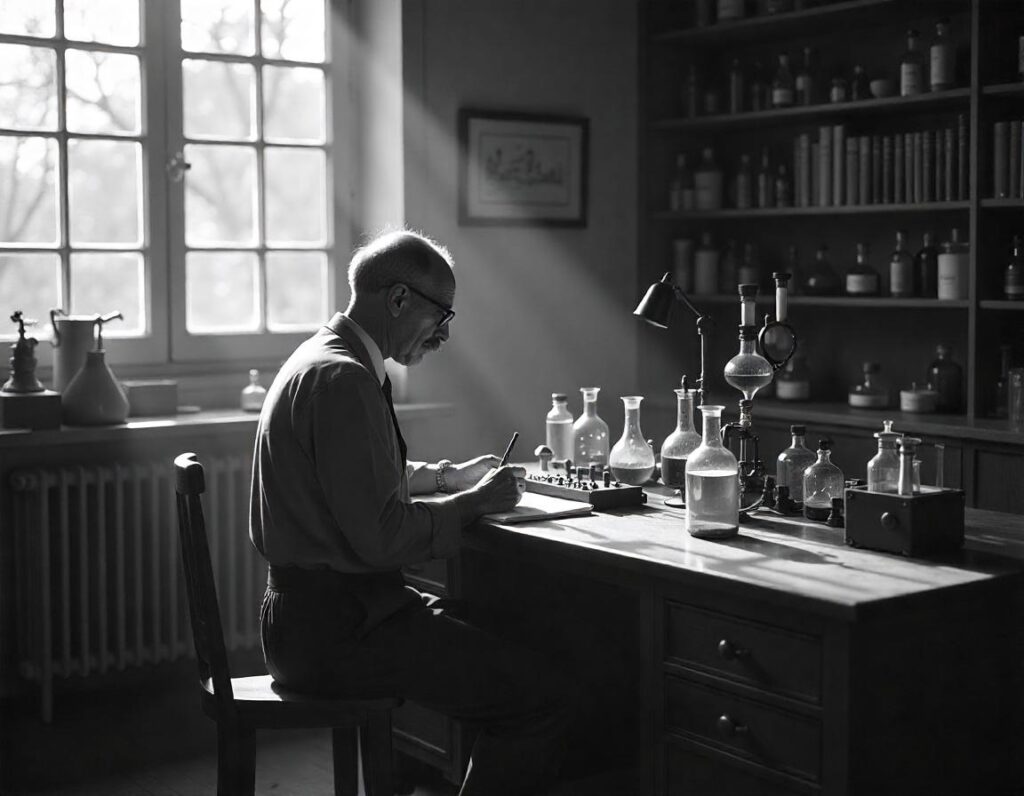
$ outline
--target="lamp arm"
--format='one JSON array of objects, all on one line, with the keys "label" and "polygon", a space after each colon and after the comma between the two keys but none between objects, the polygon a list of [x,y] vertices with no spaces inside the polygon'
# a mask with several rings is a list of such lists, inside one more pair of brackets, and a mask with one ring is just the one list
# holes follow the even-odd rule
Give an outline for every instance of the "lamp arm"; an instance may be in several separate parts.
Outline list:
[{"label": "lamp arm", "polygon": [[673,284],[672,287],[675,298],[687,307],[697,318],[699,320],[705,316],[698,310],[694,306],[689,300],[683,291],[677,285]]},{"label": "lamp arm", "polygon": [[698,382],[698,388],[699,406],[704,405],[705,389],[705,364],[708,358],[706,329],[713,325],[710,317],[700,312],[690,301],[678,285],[672,284],[673,292],[676,299],[688,309],[696,318],[697,331],[700,338],[700,376]]}]

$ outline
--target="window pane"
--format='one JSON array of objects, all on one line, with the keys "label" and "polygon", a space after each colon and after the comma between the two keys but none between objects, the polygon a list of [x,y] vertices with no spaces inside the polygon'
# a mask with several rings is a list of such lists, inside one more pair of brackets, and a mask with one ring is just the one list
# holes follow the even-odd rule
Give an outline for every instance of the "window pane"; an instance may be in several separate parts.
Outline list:
[{"label": "window pane", "polygon": [[12,34],[45,37],[51,37],[55,34],[56,24],[54,0],[0,0],[0,32]]},{"label": "window pane", "polygon": [[258,270],[257,254],[246,252],[189,252],[186,257],[186,328],[191,333],[214,332],[235,332],[256,331],[259,325]]},{"label": "window pane", "polygon": [[263,55],[267,57],[314,62],[323,62],[325,55],[325,23],[324,0],[261,0],[261,39]]},{"label": "window pane", "polygon": [[141,145],[135,142],[100,140],[71,139],[68,144],[70,240],[74,244],[141,244]]},{"label": "window pane", "polygon": [[[32,335],[38,338],[48,338],[48,314],[50,309],[61,305],[61,290],[60,263],[58,254],[47,254],[0,253],[0,295],[4,296],[7,303],[3,309],[8,314],[16,309],[21,309],[26,317],[37,320],[39,324]],[[14,330],[13,324],[3,329],[4,336],[10,336]]]},{"label": "window pane", "polygon": [[230,244],[253,244],[256,240],[256,205],[255,180],[256,160],[255,149],[250,147],[207,145],[187,145],[184,156],[192,165],[186,176],[185,216],[186,242],[191,245]]},{"label": "window pane", "polygon": [[139,0],[64,0],[64,22],[66,38],[81,41],[93,41],[124,46],[134,46],[140,43],[140,27]]},{"label": "window pane", "polygon": [[321,244],[326,240],[326,209],[325,192],[326,159],[323,150],[269,147],[265,151],[265,181],[266,239],[270,244],[285,245],[296,243]]},{"label": "window pane", "polygon": [[73,132],[110,133],[136,133],[140,132],[141,102],[139,58],[133,55],[69,49],[66,54],[67,128]]},{"label": "window pane", "polygon": [[254,6],[252,0],[181,0],[181,36],[183,49],[187,51],[227,53],[249,55],[254,53],[255,29],[253,13]]},{"label": "window pane", "polygon": [[28,130],[56,130],[57,121],[56,52],[49,48],[0,43],[0,127]]},{"label": "window pane", "polygon": [[320,69],[296,67],[264,66],[263,71],[263,87],[264,137],[268,139],[320,142],[325,140],[324,118],[326,105],[324,75]]},{"label": "window pane", "polygon": [[38,137],[0,136],[0,173],[6,176],[0,180],[0,243],[27,243],[56,244],[58,240],[57,189],[56,173],[57,165],[57,146],[55,140]]},{"label": "window pane", "polygon": [[104,336],[142,335],[146,330],[146,322],[144,300],[144,270],[142,254],[110,252],[106,253],[72,253],[70,261],[70,298],[71,312],[77,314],[105,313],[118,310],[123,313],[125,319],[104,326]]},{"label": "window pane", "polygon": [[211,137],[251,141],[255,133],[254,105],[255,85],[255,69],[250,65],[219,61],[185,60],[183,64],[184,116],[185,134],[190,137]]},{"label": "window pane", "polygon": [[326,255],[320,252],[267,252],[266,259],[268,329],[279,331],[298,327],[309,328],[317,326],[328,315],[328,272]]}]

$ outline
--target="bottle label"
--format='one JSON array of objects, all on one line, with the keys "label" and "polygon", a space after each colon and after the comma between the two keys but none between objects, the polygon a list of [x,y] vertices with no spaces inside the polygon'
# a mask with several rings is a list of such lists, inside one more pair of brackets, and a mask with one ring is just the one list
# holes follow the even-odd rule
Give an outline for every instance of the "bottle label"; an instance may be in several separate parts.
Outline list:
[{"label": "bottle label", "polygon": [[905,268],[900,264],[894,263],[890,271],[890,290],[893,295],[898,296],[907,296],[911,295],[913,287],[912,282],[912,273]]},{"label": "bottle label", "polygon": [[1004,289],[1005,296],[1009,299],[1019,299],[1024,298],[1024,279],[1017,278],[1013,280],[1008,280],[1005,282]]},{"label": "bottle label", "polygon": [[851,295],[873,295],[878,293],[879,286],[879,282],[877,274],[847,274],[846,279],[846,292]]},{"label": "bottle label", "polygon": [[772,104],[776,107],[787,107],[794,104],[794,94],[793,89],[787,88],[773,88],[771,94]]},{"label": "bottle label", "polygon": [[918,64],[901,64],[901,96],[906,96],[915,95],[921,93],[921,71]]},{"label": "bottle label", "polygon": [[955,253],[941,253],[938,258],[937,298],[947,300],[955,300],[965,298],[963,277],[966,276],[966,257]]},{"label": "bottle label", "polygon": [[951,44],[933,45],[930,51],[930,82],[932,90],[948,88],[953,85],[953,49]]}]

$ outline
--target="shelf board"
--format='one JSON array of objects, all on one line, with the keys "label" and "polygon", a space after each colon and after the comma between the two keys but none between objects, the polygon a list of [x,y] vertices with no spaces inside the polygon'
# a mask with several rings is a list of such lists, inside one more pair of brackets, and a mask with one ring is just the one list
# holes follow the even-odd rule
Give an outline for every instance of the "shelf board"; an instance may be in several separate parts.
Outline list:
[{"label": "shelf board", "polygon": [[898,5],[900,0],[848,0],[803,10],[746,18],[741,20],[724,22],[702,27],[691,27],[665,31],[652,37],[654,41],[675,44],[688,44],[711,43],[716,45],[774,37],[790,34],[809,35],[822,30],[835,29],[840,25],[850,25],[858,21],[872,21],[885,18],[885,10]]},{"label": "shelf board", "polygon": [[1024,301],[996,300],[982,300],[978,305],[983,309],[992,310],[1015,311],[1024,311]]},{"label": "shelf board", "polygon": [[746,127],[753,125],[780,124],[828,119],[853,115],[866,115],[878,113],[892,114],[901,112],[916,113],[923,109],[968,103],[971,92],[969,88],[959,88],[939,92],[922,94],[906,97],[893,97],[811,105],[732,114],[719,114],[691,119],[687,118],[668,118],[655,120],[654,129],[678,132]]},{"label": "shelf board", "polygon": [[1024,199],[1020,198],[983,198],[980,203],[983,208],[1008,208],[1017,209],[1024,208]]},{"label": "shelf board", "polygon": [[969,209],[970,205],[968,201],[943,202],[834,206],[818,207],[799,207],[752,209],[730,209],[697,211],[655,211],[654,218],[660,220],[693,220],[742,219],[842,215],[866,215],[883,213],[906,212],[960,211]]},{"label": "shelf board", "polygon": [[1024,81],[1017,82],[987,85],[982,88],[983,95],[1000,97],[1024,95]]},{"label": "shelf board", "polygon": [[[789,297],[789,305],[794,306],[827,307],[844,307],[866,309],[904,309],[913,308],[936,309],[967,309],[970,305],[969,300],[942,300],[927,298],[908,298],[902,299],[887,297],[862,298],[843,296],[814,296],[797,295]],[[722,294],[706,295],[688,294],[688,298],[696,304],[730,304],[738,302],[738,295]],[[757,304],[774,304],[775,299],[774,291],[757,297]],[[1024,303],[1020,303],[1020,308],[1024,310]],[[1004,304],[1010,302],[996,302]]]}]

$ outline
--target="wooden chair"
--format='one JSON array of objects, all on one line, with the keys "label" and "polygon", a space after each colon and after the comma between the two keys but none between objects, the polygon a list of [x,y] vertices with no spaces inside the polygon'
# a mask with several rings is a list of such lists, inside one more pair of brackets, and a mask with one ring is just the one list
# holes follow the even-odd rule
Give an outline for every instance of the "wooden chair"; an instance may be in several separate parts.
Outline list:
[{"label": "wooden chair", "polygon": [[367,796],[393,796],[391,710],[401,702],[396,699],[342,700],[291,693],[273,683],[270,675],[234,678],[230,676],[201,502],[205,486],[204,469],[192,452],[175,458],[177,505],[181,546],[195,647],[198,660],[203,711],[216,721],[218,734],[218,795],[229,796],[255,793],[255,729],[332,728],[334,792],[337,796],[355,796],[358,792],[358,747],[361,738],[364,789]]}]

